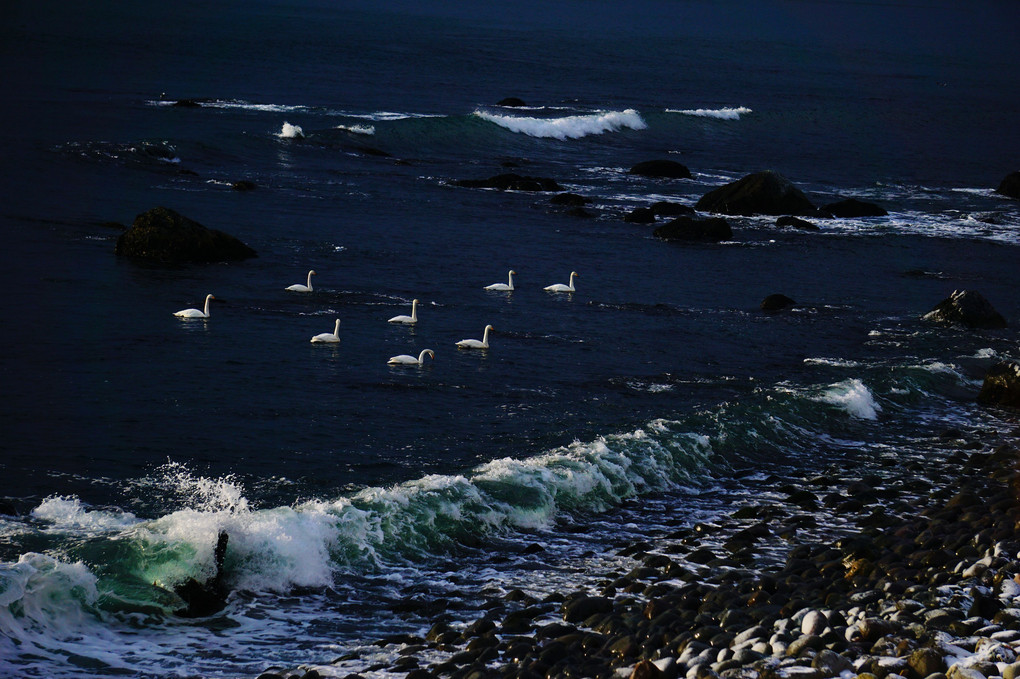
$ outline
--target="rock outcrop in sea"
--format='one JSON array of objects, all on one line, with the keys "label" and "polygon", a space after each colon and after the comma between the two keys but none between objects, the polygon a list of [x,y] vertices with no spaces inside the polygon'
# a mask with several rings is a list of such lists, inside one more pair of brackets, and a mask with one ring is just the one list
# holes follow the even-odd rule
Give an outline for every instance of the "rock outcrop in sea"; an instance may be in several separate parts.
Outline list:
[{"label": "rock outcrop in sea", "polygon": [[630,168],[629,173],[647,177],[660,178],[685,179],[693,178],[690,172],[686,166],[676,161],[668,160],[659,159],[641,162],[636,164]]},{"label": "rock outcrop in sea", "polygon": [[1016,199],[1020,199],[1020,171],[1015,171],[1006,176],[997,188],[997,193]]},{"label": "rock outcrop in sea", "polygon": [[834,217],[843,218],[852,218],[886,216],[888,215],[887,211],[883,208],[874,203],[864,201],[854,198],[849,198],[843,200],[831,203],[822,207],[822,211],[830,214]]},{"label": "rock outcrop in sea", "polygon": [[760,304],[760,309],[764,311],[772,312],[781,310],[796,305],[795,301],[787,296],[779,293],[775,293],[767,296]]},{"label": "rock outcrop in sea", "polygon": [[745,176],[739,180],[714,189],[703,196],[695,205],[696,210],[739,216],[773,215],[819,216],[819,211],[799,188],[783,176],[773,171],[764,171]]},{"label": "rock outcrop in sea", "polygon": [[221,231],[210,229],[168,208],[156,207],[138,215],[131,226],[118,239],[115,249],[117,255],[126,256],[164,263],[205,263],[227,261],[237,261],[258,256],[255,251],[235,237]]},{"label": "rock outcrop in sea", "polygon": [[948,324],[962,325],[969,328],[984,329],[993,329],[1004,328],[1007,324],[1005,319],[990,303],[985,297],[976,291],[966,290],[955,290],[952,294],[922,317],[925,320]]},{"label": "rock outcrop in sea", "polygon": [[977,398],[978,402],[987,405],[1006,406],[1020,409],[1020,363],[1013,361],[1002,361],[991,367],[986,374],[981,390]]}]

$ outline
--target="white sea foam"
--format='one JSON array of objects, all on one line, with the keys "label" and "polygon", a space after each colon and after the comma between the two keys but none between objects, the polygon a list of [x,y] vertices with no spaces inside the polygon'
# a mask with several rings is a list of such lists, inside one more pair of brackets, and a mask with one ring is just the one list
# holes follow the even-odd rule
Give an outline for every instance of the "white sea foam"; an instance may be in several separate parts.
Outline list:
[{"label": "white sea foam", "polygon": [[752,113],[751,109],[744,107],[736,107],[734,108],[706,109],[666,109],[666,113],[676,113],[699,117],[706,117],[729,120],[737,120],[743,115]]},{"label": "white sea foam", "polygon": [[281,131],[276,136],[283,138],[302,138],[305,136],[301,127],[296,125],[291,124],[288,122],[284,122]]},{"label": "white sea foam", "polygon": [[335,129],[344,130],[355,134],[370,135],[375,135],[375,127],[370,125],[337,125]]},{"label": "white sea foam", "polygon": [[837,406],[841,408],[854,417],[862,419],[876,420],[881,409],[870,389],[861,380],[853,378],[848,380],[834,384],[824,390],[817,400]]},{"label": "white sea foam", "polygon": [[626,129],[641,130],[647,127],[645,122],[634,108],[622,111],[601,112],[585,115],[577,115],[555,118],[526,117],[494,114],[479,110],[474,111],[475,116],[515,132],[541,138],[574,139]]},{"label": "white sea foam", "polygon": [[121,530],[138,522],[137,518],[129,512],[96,510],[90,509],[76,497],[60,496],[51,496],[43,501],[39,506],[32,511],[32,516],[48,523],[47,531],[81,531],[91,534]]}]

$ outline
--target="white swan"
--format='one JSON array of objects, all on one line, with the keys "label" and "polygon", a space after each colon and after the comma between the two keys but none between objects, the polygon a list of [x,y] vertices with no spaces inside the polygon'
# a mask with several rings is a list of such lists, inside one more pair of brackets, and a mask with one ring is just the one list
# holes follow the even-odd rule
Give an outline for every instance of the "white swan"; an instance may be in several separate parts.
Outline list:
[{"label": "white swan", "polygon": [[414,324],[418,322],[416,311],[419,300],[415,298],[412,303],[412,312],[410,316],[404,315],[400,315],[390,318],[388,322],[392,323],[407,324]]},{"label": "white swan", "polygon": [[339,334],[340,320],[336,319],[334,333],[321,333],[316,335],[311,338],[310,342],[315,343],[337,343],[340,341]]},{"label": "white swan", "polygon": [[484,287],[483,289],[497,291],[513,291],[514,287],[513,276],[517,273],[510,269],[508,276],[509,281],[508,284],[496,283]]},{"label": "white swan", "polygon": [[307,278],[307,285],[298,284],[294,284],[287,287],[286,290],[298,292],[312,292],[313,290],[311,279],[311,277],[317,273],[313,270],[309,270]]},{"label": "white swan", "polygon": [[431,349],[424,349],[417,358],[406,354],[394,356],[388,360],[388,364],[393,365],[423,365],[425,356],[427,355],[434,359],[435,358],[434,353]]},{"label": "white swan", "polygon": [[575,272],[571,272],[569,280],[569,285],[559,284],[550,285],[545,287],[544,290],[552,292],[565,292],[570,293],[575,292],[574,279],[580,276]]},{"label": "white swan", "polygon": [[456,344],[459,348],[468,349],[488,349],[489,345],[488,340],[490,331],[494,329],[492,325],[487,325],[484,330],[483,339],[480,341],[476,339],[466,339],[456,342]]},{"label": "white swan", "polygon": [[185,309],[175,312],[174,315],[181,318],[210,318],[210,300],[214,299],[214,295],[208,294],[205,300],[204,311],[194,308]]}]

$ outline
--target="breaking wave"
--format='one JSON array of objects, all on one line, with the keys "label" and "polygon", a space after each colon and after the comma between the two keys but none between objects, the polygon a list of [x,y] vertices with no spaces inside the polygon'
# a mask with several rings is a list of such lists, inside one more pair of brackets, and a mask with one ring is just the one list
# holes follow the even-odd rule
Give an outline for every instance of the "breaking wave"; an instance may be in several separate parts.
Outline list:
[{"label": "breaking wave", "polygon": [[624,129],[641,130],[646,129],[647,125],[638,112],[632,108],[621,111],[600,112],[584,115],[576,115],[554,118],[543,118],[523,116],[500,115],[478,110],[474,112],[475,116],[516,133],[520,133],[539,138],[551,138],[563,140],[582,138],[591,135],[597,135]]}]

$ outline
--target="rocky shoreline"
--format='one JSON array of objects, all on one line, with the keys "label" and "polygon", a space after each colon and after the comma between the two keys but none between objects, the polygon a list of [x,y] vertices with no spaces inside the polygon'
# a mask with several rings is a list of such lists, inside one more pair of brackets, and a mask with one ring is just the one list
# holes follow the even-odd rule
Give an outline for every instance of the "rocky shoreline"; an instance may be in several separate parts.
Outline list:
[{"label": "rocky shoreline", "polygon": [[489,603],[487,614],[464,628],[437,622],[425,636],[403,635],[377,642],[395,651],[396,661],[364,668],[361,675],[343,669],[359,662],[356,655],[337,659],[332,666],[288,671],[268,670],[259,679],[384,676],[412,679],[536,679],[540,678],[723,679],[859,677],[866,679],[1013,679],[1020,674],[1020,451],[1013,445],[964,441],[962,432],[948,431],[942,436],[947,453],[944,460],[904,460],[898,469],[892,457],[880,461],[890,474],[854,472],[852,462],[798,484],[779,477],[764,479],[759,499],[734,509],[728,520],[684,527],[656,541],[627,545],[619,551],[636,562],[631,572],[607,573],[596,591],[581,591],[537,599],[517,590]]}]

